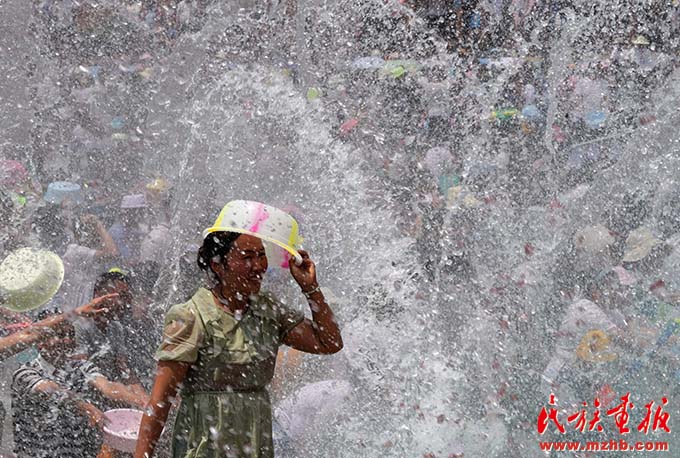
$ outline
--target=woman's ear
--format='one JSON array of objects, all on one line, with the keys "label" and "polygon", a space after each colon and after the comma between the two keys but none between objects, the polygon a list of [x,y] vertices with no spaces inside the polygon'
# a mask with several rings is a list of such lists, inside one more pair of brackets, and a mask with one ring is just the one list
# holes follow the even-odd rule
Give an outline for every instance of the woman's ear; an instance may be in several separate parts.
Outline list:
[{"label": "woman's ear", "polygon": [[224,275],[226,271],[226,267],[225,266],[222,258],[217,258],[220,260],[212,259],[210,261],[210,268],[215,274],[218,278],[223,278]]}]

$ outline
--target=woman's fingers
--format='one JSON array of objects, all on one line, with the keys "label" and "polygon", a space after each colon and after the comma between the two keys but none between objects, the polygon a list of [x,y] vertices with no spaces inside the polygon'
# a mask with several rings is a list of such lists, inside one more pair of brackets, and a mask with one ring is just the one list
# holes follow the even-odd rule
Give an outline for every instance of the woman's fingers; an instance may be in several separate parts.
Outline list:
[{"label": "woman's fingers", "polygon": [[94,299],[91,303],[93,306],[98,307],[112,299],[119,297],[119,293],[113,293],[111,294],[107,294]]},{"label": "woman's fingers", "polygon": [[109,308],[104,306],[106,302],[119,296],[119,293],[112,293],[110,294],[104,295],[93,299],[93,300],[86,304],[74,310],[74,314],[82,315],[90,317],[95,315],[108,313],[110,310]]},{"label": "woman's fingers", "polygon": [[91,302],[98,304],[106,300],[118,297],[121,295],[118,293],[110,293],[96,298]]},{"label": "woman's fingers", "polygon": [[314,264],[313,263],[310,258],[309,253],[305,250],[299,250],[298,252],[300,255],[301,261],[300,263],[294,262],[296,263],[290,263],[290,267],[293,268],[293,266],[300,268],[304,270],[308,270],[310,265]]},{"label": "woman's fingers", "polygon": [[108,294],[101,296],[97,297],[90,301],[88,305],[93,306],[91,307],[96,307],[105,302],[111,299],[119,297],[119,293],[110,293],[112,294]]},{"label": "woman's fingers", "polygon": [[308,266],[313,264],[313,262],[310,257],[308,252],[304,250],[299,251],[303,261],[303,265]]},{"label": "woman's fingers", "polygon": [[309,253],[305,250],[298,250],[299,253],[303,259],[308,259],[310,258]]}]

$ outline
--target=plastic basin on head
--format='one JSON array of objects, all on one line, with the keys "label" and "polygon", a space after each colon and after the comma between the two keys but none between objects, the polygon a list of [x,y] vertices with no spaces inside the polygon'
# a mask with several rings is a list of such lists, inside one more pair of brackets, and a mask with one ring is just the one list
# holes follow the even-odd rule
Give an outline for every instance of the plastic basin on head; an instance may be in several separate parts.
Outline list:
[{"label": "plastic basin on head", "polygon": [[607,119],[607,113],[600,111],[593,111],[595,112],[590,112],[585,115],[584,119],[586,124],[588,128],[593,129],[598,129],[604,126]]},{"label": "plastic basin on head", "polygon": [[142,411],[131,409],[114,409],[104,412],[108,422],[103,429],[103,439],[105,444],[119,451],[130,453],[134,453],[138,437],[138,433],[143,415]]},{"label": "plastic basin on head", "polygon": [[303,239],[298,234],[298,222],[291,216],[282,210],[257,202],[241,200],[235,200],[226,204],[212,227],[206,229],[203,233],[204,238],[213,232],[233,232],[255,236],[275,246],[265,246],[270,264],[279,265],[287,268],[287,257],[280,260],[281,249],[296,258],[296,262],[302,261],[298,250]]},{"label": "plastic basin on head", "polygon": [[17,312],[22,312],[35,309],[45,304],[55,295],[62,283],[64,276],[64,268],[62,260],[54,253],[48,251],[31,248],[21,248],[10,253],[0,265],[0,305]]},{"label": "plastic basin on head", "polygon": [[381,68],[385,65],[385,61],[381,57],[375,56],[366,56],[364,57],[360,57],[354,60],[351,65],[354,69],[366,70],[371,69],[377,69]]},{"label": "plastic basin on head", "polygon": [[526,119],[531,120],[535,120],[539,118],[540,116],[540,112],[536,106],[534,105],[526,105],[522,110],[521,115]]},{"label": "plastic basin on head", "polygon": [[69,182],[53,182],[48,185],[48,188],[43,198],[47,202],[54,204],[60,204],[65,200],[69,200],[75,203],[79,204],[83,202],[83,198],[80,185]]}]

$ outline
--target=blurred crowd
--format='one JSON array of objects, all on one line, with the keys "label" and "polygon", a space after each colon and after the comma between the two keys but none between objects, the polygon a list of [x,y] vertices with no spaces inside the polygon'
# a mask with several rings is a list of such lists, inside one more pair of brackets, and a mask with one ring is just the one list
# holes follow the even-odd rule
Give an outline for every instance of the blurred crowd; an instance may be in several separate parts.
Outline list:
[{"label": "blurred crowd", "polygon": [[[67,447],[56,456],[96,456],[99,451],[91,448],[102,438],[82,433],[83,419],[89,419],[93,425],[103,424],[103,411],[122,406],[144,408],[155,370],[154,349],[160,338],[158,318],[162,312],[154,291],[162,263],[168,260],[172,242],[167,214],[169,186],[166,180],[157,179],[141,186],[138,193],[123,196],[116,207],[102,207],[95,197],[96,187],[61,181],[49,183],[42,195],[34,180],[19,161],[3,160],[0,165],[2,169],[3,229],[3,258],[19,248],[30,247],[48,250],[59,255],[63,263],[64,283],[50,302],[36,311],[15,312],[0,308],[3,397],[11,393],[14,430],[14,449],[18,456],[54,456],[55,450]],[[107,312],[95,316],[87,313],[101,300]],[[88,402],[74,399],[72,393],[88,394]],[[75,437],[62,435],[71,428]]]},{"label": "blurred crowd", "polygon": [[[323,102],[337,140],[362,150],[375,179],[375,205],[390,208],[403,235],[413,238],[421,266],[421,299],[437,301],[443,318],[439,321],[452,362],[461,356],[474,389],[460,403],[487,418],[500,415],[509,435],[498,435],[520,457],[526,440],[513,434],[531,429],[538,409],[552,392],[558,395],[562,411],[570,414],[605,390],[612,405],[628,390],[646,398],[660,398],[659,387],[676,387],[680,378],[680,343],[676,334],[680,317],[680,196],[675,188],[649,177],[631,177],[628,142],[645,129],[653,129],[665,112],[657,97],[676,73],[680,47],[680,5],[671,1],[631,4],[611,13],[605,3],[549,0],[469,1],[416,0],[401,2],[338,2],[338,15],[312,17],[307,23],[309,40],[293,54],[294,40],[276,45],[292,54],[283,67],[310,103]],[[191,246],[174,243],[172,221],[173,190],[170,179],[144,174],[144,155],[155,143],[147,134],[149,110],[159,85],[159,75],[171,62],[173,46],[183,37],[199,32],[209,18],[213,1],[32,1],[33,20],[29,27],[42,53],[24,64],[34,83],[31,96],[34,119],[26,144],[4,151],[0,166],[0,255],[28,245],[57,252],[65,263],[65,285],[41,313],[16,314],[0,308],[0,337],[17,336],[39,321],[78,310],[74,327],[57,325],[54,346],[28,347],[3,368],[3,384],[11,387],[12,405],[20,406],[38,380],[51,379],[67,391],[94,390],[92,403],[75,407],[67,395],[31,401],[71,406],[96,424],[103,410],[121,405],[142,406],[149,388],[153,349],[159,337],[150,311],[166,309],[156,293],[169,285],[160,272],[175,253],[188,253],[179,260],[175,299],[184,299],[198,283]],[[250,39],[262,30],[239,25],[210,37],[202,77],[215,79],[221,62],[262,58]],[[297,11],[295,2],[268,2],[248,18],[255,24],[278,23],[290,34]],[[40,431],[27,433],[29,408],[13,409],[17,456],[55,456],[35,454]],[[111,313],[92,318],[81,307],[108,293]],[[364,297],[371,307],[391,308],[378,288]],[[62,344],[83,357],[77,364],[60,359]],[[46,422],[67,422],[43,407]],[[348,35],[353,41],[351,49],[338,47]],[[97,438],[82,438],[100,453]],[[465,323],[481,317],[481,329]],[[329,54],[340,56],[341,62],[327,63]],[[588,199],[600,199],[603,203],[589,207]]]},{"label": "blurred crowd", "polygon": [[[395,7],[390,13],[378,8],[364,20],[357,19],[360,41],[340,78],[337,69],[319,83],[329,105],[337,102],[337,137],[364,151],[369,168],[375,170],[377,206],[392,208],[403,233],[414,238],[423,268],[421,299],[437,303],[439,325],[453,366],[466,374],[470,392],[457,397],[468,412],[481,412],[480,431],[500,423],[503,432],[491,447],[500,456],[526,456],[533,447],[536,406],[546,405],[549,393],[556,393],[564,420],[597,397],[611,409],[627,391],[647,401],[675,393],[678,377],[678,248],[677,163],[663,163],[664,151],[628,146],[649,131],[662,136],[656,128],[669,113],[666,104],[675,97],[667,92],[678,72],[677,3],[631,4],[612,13],[604,5],[570,2],[431,2],[413,2],[416,16]],[[637,170],[636,152],[659,162],[659,176]],[[367,296],[374,307],[390,310],[390,302]]]}]

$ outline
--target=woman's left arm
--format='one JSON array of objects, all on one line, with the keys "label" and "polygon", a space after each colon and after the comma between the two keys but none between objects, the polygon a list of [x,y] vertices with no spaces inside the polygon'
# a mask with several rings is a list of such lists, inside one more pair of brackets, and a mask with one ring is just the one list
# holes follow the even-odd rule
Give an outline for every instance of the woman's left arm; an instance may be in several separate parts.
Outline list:
[{"label": "woman's left arm", "polygon": [[291,273],[302,289],[309,302],[313,317],[312,321],[305,319],[286,334],[283,343],[299,351],[316,354],[331,354],[339,352],[343,347],[342,337],[334,315],[318,286],[316,279],[315,265],[305,250],[299,250],[303,260],[299,266],[291,262],[290,267]]},{"label": "woman's left arm", "polygon": [[104,225],[95,215],[87,214],[82,217],[81,220],[93,226],[99,236],[101,245],[96,251],[95,256],[99,258],[106,256],[114,257],[119,255],[119,252],[116,243]]},{"label": "woman's left arm", "polygon": [[333,354],[338,352],[343,348],[343,344],[341,334],[333,313],[331,309],[325,301],[324,297],[321,291],[316,291],[308,297],[313,316],[313,322],[306,318],[285,335],[283,343],[297,350],[309,353],[318,354]]}]

